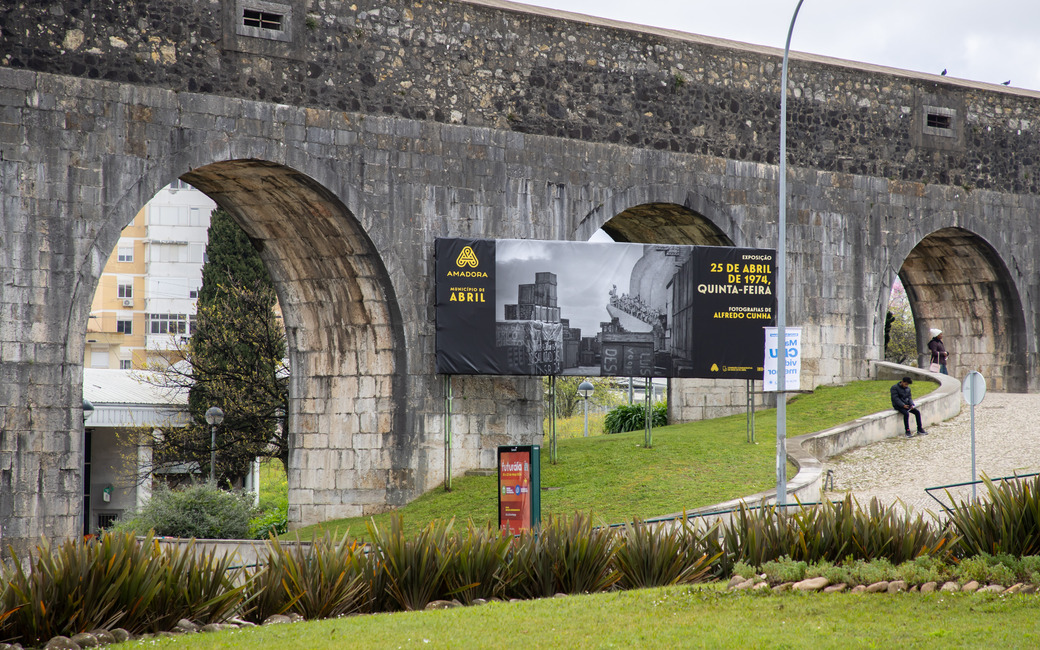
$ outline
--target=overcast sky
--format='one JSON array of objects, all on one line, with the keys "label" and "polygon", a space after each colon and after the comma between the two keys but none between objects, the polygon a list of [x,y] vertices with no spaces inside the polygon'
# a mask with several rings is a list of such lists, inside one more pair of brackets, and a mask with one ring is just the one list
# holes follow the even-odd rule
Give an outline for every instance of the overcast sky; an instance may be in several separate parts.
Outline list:
[{"label": "overcast sky", "polygon": [[[858,0],[805,0],[799,13],[790,45],[792,50],[934,74],[946,69],[951,77],[998,84],[1010,80],[1012,87],[1040,90],[1040,0]],[[537,0],[529,4],[762,45],[783,48],[797,0]]]}]

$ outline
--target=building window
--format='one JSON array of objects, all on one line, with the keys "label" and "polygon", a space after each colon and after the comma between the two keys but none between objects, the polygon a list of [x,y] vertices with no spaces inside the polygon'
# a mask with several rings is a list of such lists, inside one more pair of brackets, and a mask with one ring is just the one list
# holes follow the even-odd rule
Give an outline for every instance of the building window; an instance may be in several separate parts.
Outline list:
[{"label": "building window", "polygon": [[119,245],[117,255],[117,262],[133,262],[134,255],[133,254],[133,244],[128,245]]},{"label": "building window", "polygon": [[259,0],[239,0],[237,4],[239,19],[236,29],[237,35],[281,41],[291,41],[292,7],[288,4]]},{"label": "building window", "polygon": [[169,191],[174,191],[186,189],[192,189],[192,186],[185,182],[179,179],[172,181],[168,187]]},{"label": "building window", "polygon": [[121,370],[132,370],[132,361],[129,359],[122,359],[119,361]]},{"label": "building window", "polygon": [[128,335],[132,334],[132,320],[126,319],[117,320],[117,333],[120,333]]},{"label": "building window", "polygon": [[252,9],[243,9],[243,25],[247,27],[251,27],[278,31],[282,31],[283,27],[283,21],[284,15]]},{"label": "building window", "polygon": [[928,135],[948,137],[956,137],[956,118],[957,114],[956,110],[944,107],[930,106],[924,106],[924,115],[923,132]]},{"label": "building window", "polygon": [[118,298],[124,299],[133,298],[133,286],[132,281],[125,282],[121,281],[118,284]]},{"label": "building window", "polygon": [[197,299],[198,297],[198,290],[196,289],[190,289],[189,292],[189,298],[192,299]]},{"label": "building window", "polygon": [[149,328],[150,334],[170,334],[175,335],[188,333],[188,317],[184,314],[148,314]]}]

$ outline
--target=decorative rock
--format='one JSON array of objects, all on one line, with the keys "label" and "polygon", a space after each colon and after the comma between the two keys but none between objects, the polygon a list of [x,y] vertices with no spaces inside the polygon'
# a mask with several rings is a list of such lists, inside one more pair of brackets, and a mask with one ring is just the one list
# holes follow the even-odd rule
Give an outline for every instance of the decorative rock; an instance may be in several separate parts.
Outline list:
[{"label": "decorative rock", "polygon": [[912,593],[918,593],[920,589],[921,588],[917,585],[913,585],[910,589],[909,591]]},{"label": "decorative rock", "polygon": [[1010,587],[1005,590],[1004,594],[1015,594],[1019,593],[1024,585],[1021,583],[1016,583]]},{"label": "decorative rock", "polygon": [[945,592],[958,592],[962,590],[959,584],[953,581],[947,581],[941,587],[940,591]]},{"label": "decorative rock", "polygon": [[791,582],[786,582],[775,586],[773,590],[777,592],[782,592],[791,590],[793,583]]},{"label": "decorative rock", "polygon": [[435,600],[428,603],[425,608],[427,610],[440,610],[458,607],[459,605],[456,601],[442,600]]},{"label": "decorative rock", "polygon": [[102,629],[97,629],[89,631],[99,642],[102,645],[112,644],[117,642],[115,635],[110,631]]},{"label": "decorative rock", "polygon": [[996,584],[992,584],[981,588],[977,590],[977,593],[1002,593],[1006,590],[1002,585]]},{"label": "decorative rock", "polygon": [[238,626],[233,624],[219,623],[211,623],[205,625],[200,628],[200,632],[217,632],[221,631],[238,629]]},{"label": "decorative rock", "polygon": [[743,577],[738,574],[734,574],[731,578],[727,584],[727,589],[733,589],[739,584],[746,582],[747,579]]},{"label": "decorative rock", "polygon": [[291,622],[299,622],[304,621],[304,617],[300,614],[295,612],[293,612],[288,615]]},{"label": "decorative rock", "polygon": [[1034,594],[1037,590],[1037,586],[1033,584],[1029,583],[1030,584],[1024,584],[1018,593],[1025,594]]},{"label": "decorative rock", "polygon": [[553,598],[564,598],[568,597],[568,594],[564,593],[559,593],[554,594]]},{"label": "decorative rock", "polygon": [[979,589],[980,585],[977,581],[972,580],[965,584],[961,587],[961,591],[970,593],[975,591]]},{"label": "decorative rock", "polygon": [[199,631],[199,626],[187,619],[180,619],[174,627],[172,631],[176,632],[178,631],[186,633],[195,633]]},{"label": "decorative rock", "polygon": [[894,593],[905,592],[907,589],[907,583],[902,580],[897,580],[889,582],[887,593]]},{"label": "decorative rock", "polygon": [[931,593],[936,591],[938,586],[937,582],[931,581],[921,585],[920,590],[921,593]]},{"label": "decorative rock", "polygon": [[886,592],[888,588],[889,582],[887,581],[880,581],[870,585],[866,587],[866,592],[871,593]]},{"label": "decorative rock", "polygon": [[791,589],[802,591],[818,591],[828,586],[830,581],[826,578],[821,576],[822,577],[810,578],[794,583]]},{"label": "decorative rock", "polygon": [[834,585],[827,586],[823,591],[825,593],[833,593],[840,592],[844,591],[847,587],[846,583],[842,582]]},{"label": "decorative rock", "polygon": [[116,628],[110,631],[115,640],[114,642],[124,642],[130,639],[131,637],[130,633],[126,630],[122,628]]},{"label": "decorative rock", "polygon": [[270,616],[264,620],[263,625],[270,625],[279,624],[290,623],[293,621],[289,616],[276,614]]},{"label": "decorative rock", "polygon": [[471,607],[472,606],[479,606],[487,604],[488,601],[482,598],[477,598],[470,602]]},{"label": "decorative rock", "polygon": [[859,594],[866,593],[867,589],[866,585],[855,585],[850,591],[850,593],[855,594]]},{"label": "decorative rock", "polygon": [[733,590],[743,590],[752,588],[755,584],[756,581],[753,579],[747,579],[742,582],[737,584],[732,587]]},{"label": "decorative rock", "polygon": [[73,635],[70,639],[82,648],[95,647],[101,645],[100,642],[96,636],[90,633],[83,632]]},{"label": "decorative rock", "polygon": [[761,581],[759,582],[753,586],[753,589],[758,590],[765,589],[769,589],[770,585],[765,581]]},{"label": "decorative rock", "polygon": [[63,636],[56,636],[49,640],[45,646],[45,650],[81,650],[81,647],[70,638]]}]

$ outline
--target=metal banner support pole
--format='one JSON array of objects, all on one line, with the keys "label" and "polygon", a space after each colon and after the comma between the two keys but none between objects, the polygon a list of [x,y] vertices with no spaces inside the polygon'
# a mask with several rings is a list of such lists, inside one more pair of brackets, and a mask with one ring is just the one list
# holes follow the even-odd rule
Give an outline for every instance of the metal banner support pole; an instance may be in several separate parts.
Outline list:
[{"label": "metal banner support pole", "polygon": [[652,420],[653,412],[652,408],[653,400],[653,390],[651,378],[647,377],[645,380],[645,437],[644,444],[645,448],[652,448]]},{"label": "metal banner support pole", "polygon": [[755,424],[754,401],[754,386],[755,380],[749,379],[747,382],[747,398],[746,402],[747,418],[746,428],[747,432],[747,443],[755,443]]},{"label": "metal banner support pole", "polygon": [[549,383],[549,393],[551,405],[550,408],[551,412],[550,435],[550,459],[552,464],[556,465],[558,460],[557,451],[557,420],[556,383],[556,375],[551,375]]},{"label": "metal banner support pole", "polygon": [[445,400],[446,408],[445,431],[445,491],[451,491],[451,473],[452,461],[451,457],[452,451],[452,413],[453,399],[451,375],[445,375]]}]

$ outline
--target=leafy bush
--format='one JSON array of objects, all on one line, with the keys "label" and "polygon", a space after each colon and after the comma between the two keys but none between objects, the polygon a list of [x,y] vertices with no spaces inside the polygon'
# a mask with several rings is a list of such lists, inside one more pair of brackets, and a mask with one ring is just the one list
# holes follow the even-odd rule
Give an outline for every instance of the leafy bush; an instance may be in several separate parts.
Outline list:
[{"label": "leafy bush", "polygon": [[287,504],[274,507],[260,515],[254,518],[250,522],[250,537],[254,539],[267,539],[271,537],[283,534],[288,531],[287,512]]},{"label": "leafy bush", "polygon": [[794,582],[802,580],[806,577],[807,563],[803,561],[795,561],[788,557],[783,557],[777,560],[771,560],[762,564],[761,569],[761,573],[765,574],[767,581],[774,584],[788,582]]},{"label": "leafy bush", "polygon": [[[624,404],[611,409],[607,414],[604,421],[604,432],[608,434],[627,432],[645,429],[645,416],[646,410],[644,405],[634,404],[630,405]],[[652,426],[661,427],[667,425],[667,403],[659,402],[652,405]]]},{"label": "leafy bush", "polygon": [[152,530],[154,535],[201,539],[240,539],[248,537],[252,512],[251,499],[249,495],[221,490],[211,483],[197,483],[175,490],[162,485],[158,486],[145,506],[129,519],[119,521],[114,527],[114,531],[143,533]]}]

